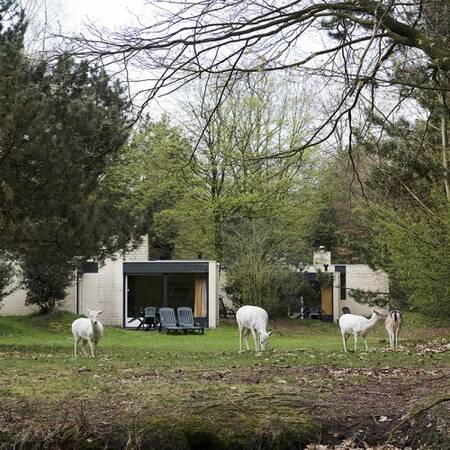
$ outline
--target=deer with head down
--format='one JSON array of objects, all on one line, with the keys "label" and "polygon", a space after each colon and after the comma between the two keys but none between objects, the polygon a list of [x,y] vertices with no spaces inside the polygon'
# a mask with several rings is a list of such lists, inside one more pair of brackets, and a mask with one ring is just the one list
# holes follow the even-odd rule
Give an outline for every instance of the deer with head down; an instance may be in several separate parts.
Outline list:
[{"label": "deer with head down", "polygon": [[242,339],[244,338],[247,350],[250,350],[248,340],[249,333],[252,333],[254,339],[255,349],[256,352],[266,349],[271,332],[267,332],[268,318],[267,312],[264,309],[257,306],[245,305],[238,309],[236,313],[236,319],[238,324],[240,336],[240,352],[242,352]]}]

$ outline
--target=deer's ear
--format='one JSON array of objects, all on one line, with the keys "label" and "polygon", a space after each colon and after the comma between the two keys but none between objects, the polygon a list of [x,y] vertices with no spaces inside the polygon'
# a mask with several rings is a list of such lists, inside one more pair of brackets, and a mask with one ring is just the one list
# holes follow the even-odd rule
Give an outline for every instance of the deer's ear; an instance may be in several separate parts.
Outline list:
[{"label": "deer's ear", "polygon": [[373,311],[378,315],[382,317],[386,317],[387,315],[386,311],[385,311],[382,309],[378,308],[374,308]]},{"label": "deer's ear", "polygon": [[103,311],[98,311],[97,314],[99,315],[103,313]]},{"label": "deer's ear", "polygon": [[87,311],[90,315],[91,310],[88,308],[86,308]]},{"label": "deer's ear", "polygon": [[269,336],[272,334],[273,330],[270,330],[268,333]]}]

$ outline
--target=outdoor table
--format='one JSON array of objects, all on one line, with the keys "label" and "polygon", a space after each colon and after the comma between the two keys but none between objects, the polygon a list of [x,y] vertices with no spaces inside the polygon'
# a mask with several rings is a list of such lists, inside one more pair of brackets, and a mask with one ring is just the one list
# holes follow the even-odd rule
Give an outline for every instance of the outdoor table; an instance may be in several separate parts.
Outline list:
[{"label": "outdoor table", "polygon": [[141,314],[140,316],[136,316],[132,318],[127,322],[130,323],[136,320],[139,321],[139,325],[136,328],[136,330],[139,330],[142,326],[143,328],[144,322],[144,316],[143,318]]}]

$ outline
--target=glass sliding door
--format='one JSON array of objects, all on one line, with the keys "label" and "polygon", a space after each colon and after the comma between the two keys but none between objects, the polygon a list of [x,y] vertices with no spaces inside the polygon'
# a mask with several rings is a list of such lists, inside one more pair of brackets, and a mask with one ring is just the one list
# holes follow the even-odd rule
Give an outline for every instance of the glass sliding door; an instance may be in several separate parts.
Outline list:
[{"label": "glass sliding door", "polygon": [[137,327],[140,323],[139,319],[142,315],[143,309],[148,306],[153,306],[158,308],[166,306],[176,309],[179,307],[191,307],[195,318],[207,318],[208,314],[207,301],[208,301],[207,284],[207,277],[205,274],[185,273],[169,273],[167,274],[146,274],[138,275],[128,274],[125,278],[125,285],[126,327]]},{"label": "glass sliding door", "polygon": [[177,273],[175,274],[168,274],[168,306],[175,309],[179,307],[188,307],[192,308],[195,317],[207,317],[207,279],[205,275],[201,274],[185,274]]},{"label": "glass sliding door", "polygon": [[163,291],[163,275],[127,275],[126,280],[126,314],[127,318],[126,322],[126,326],[135,327],[139,325],[139,320],[132,320],[138,317],[142,317],[142,311],[144,307],[151,306],[162,307],[164,298]]},{"label": "glass sliding door", "polygon": [[191,307],[194,311],[195,283],[195,274],[183,274],[175,273],[173,274],[168,274],[168,306],[175,309],[179,307]]}]

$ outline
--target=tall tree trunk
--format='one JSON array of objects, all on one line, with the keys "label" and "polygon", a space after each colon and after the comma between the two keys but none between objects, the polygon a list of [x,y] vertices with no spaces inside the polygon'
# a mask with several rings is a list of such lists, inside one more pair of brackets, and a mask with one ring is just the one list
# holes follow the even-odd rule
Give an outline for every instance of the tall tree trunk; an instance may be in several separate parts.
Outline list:
[{"label": "tall tree trunk", "polygon": [[223,241],[222,218],[220,213],[215,212],[213,213],[214,229],[214,245],[215,257],[216,261],[222,262],[223,252]]},{"label": "tall tree trunk", "polygon": [[442,160],[444,175],[444,183],[447,199],[450,203],[450,177],[448,159],[448,142],[447,123],[448,125],[446,110],[444,109],[441,120],[441,128],[442,150]]}]

